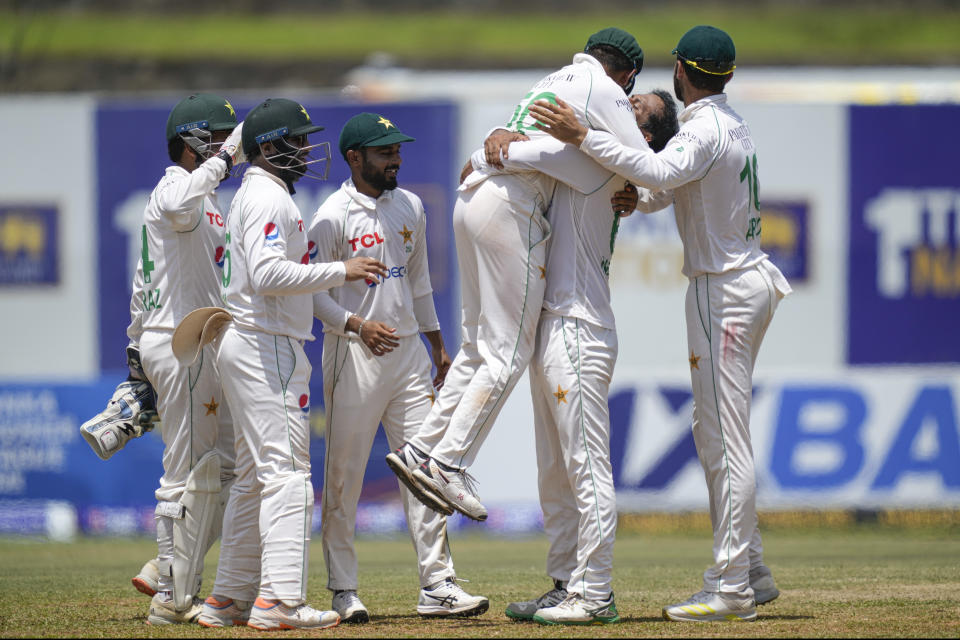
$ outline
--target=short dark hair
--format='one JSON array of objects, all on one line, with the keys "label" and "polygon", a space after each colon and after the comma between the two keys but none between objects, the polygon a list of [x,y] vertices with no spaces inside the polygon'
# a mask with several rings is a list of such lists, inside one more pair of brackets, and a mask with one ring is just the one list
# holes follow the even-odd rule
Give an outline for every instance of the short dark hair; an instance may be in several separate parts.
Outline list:
[{"label": "short dark hair", "polygon": [[171,161],[175,163],[179,163],[181,159],[185,146],[185,141],[178,135],[176,135],[168,141],[168,154]]},{"label": "short dark hair", "polygon": [[722,93],[726,83],[731,77],[730,73],[722,75],[717,75],[706,73],[697,69],[686,63],[684,59],[678,56],[687,77],[693,87],[702,90],[707,90],[716,93]]},{"label": "short dark hair", "polygon": [[635,68],[634,63],[624,54],[618,49],[609,45],[604,44],[591,46],[586,52],[596,59],[604,66],[615,72],[631,70]]},{"label": "short dark hair", "polygon": [[679,129],[677,105],[672,96],[668,91],[661,89],[655,89],[651,93],[659,97],[663,104],[663,109],[652,112],[645,127],[652,137],[650,147],[656,152],[663,150],[668,142],[676,135]]}]

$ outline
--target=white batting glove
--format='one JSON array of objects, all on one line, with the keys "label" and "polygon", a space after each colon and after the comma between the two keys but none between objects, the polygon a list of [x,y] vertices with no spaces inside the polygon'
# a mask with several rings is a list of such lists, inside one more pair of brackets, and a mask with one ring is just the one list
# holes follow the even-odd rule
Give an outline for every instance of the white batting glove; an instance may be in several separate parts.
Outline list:
[{"label": "white batting glove", "polygon": [[235,165],[246,162],[246,157],[243,151],[242,144],[242,132],[243,122],[240,122],[233,130],[219,150],[226,153],[231,159],[231,164]]}]

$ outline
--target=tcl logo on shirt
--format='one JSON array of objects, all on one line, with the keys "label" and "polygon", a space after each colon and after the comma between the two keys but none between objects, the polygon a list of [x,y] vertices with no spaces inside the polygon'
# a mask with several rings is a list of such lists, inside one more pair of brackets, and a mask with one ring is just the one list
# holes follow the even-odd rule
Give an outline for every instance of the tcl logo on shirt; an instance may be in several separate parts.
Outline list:
[{"label": "tcl logo on shirt", "polygon": [[219,213],[213,212],[205,212],[210,224],[220,227],[224,227],[224,222],[223,218]]},{"label": "tcl logo on shirt", "polygon": [[351,246],[352,251],[356,252],[358,249],[358,242],[361,248],[369,248],[384,242],[384,238],[380,237],[378,232],[374,232],[373,234],[364,234],[359,237],[348,240]]}]

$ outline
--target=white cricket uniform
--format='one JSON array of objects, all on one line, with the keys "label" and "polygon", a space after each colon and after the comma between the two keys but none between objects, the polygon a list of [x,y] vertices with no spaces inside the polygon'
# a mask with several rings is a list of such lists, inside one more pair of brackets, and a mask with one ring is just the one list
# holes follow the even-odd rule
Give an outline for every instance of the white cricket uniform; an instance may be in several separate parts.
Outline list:
[{"label": "white cricket uniform", "polygon": [[[432,297],[427,257],[425,212],[419,196],[403,189],[386,190],[377,199],[358,192],[350,178],[322,204],[311,221],[308,237],[316,248],[318,260],[341,260],[359,256],[373,257],[387,265],[388,276],[380,281],[356,281],[314,296],[315,316],[323,321],[325,337],[322,362],[326,416],[326,447],[322,507],[322,540],[330,590],[357,590],[357,559],[354,543],[356,512],[364,474],[378,425],[382,422],[391,450],[399,447],[419,429],[430,408],[434,395],[431,376],[432,363],[419,333],[440,330]],[[421,588],[455,575],[447,541],[445,517],[428,508],[399,484],[409,530],[417,556]],[[346,320],[353,314],[395,327],[399,346],[388,353],[375,357],[355,333],[345,331]]]},{"label": "white cricket uniform", "polygon": [[[547,259],[545,295],[530,372],[531,392],[533,400],[540,500],[544,515],[544,528],[550,543],[546,571],[551,578],[567,582],[567,589],[589,600],[606,600],[612,590],[613,549],[616,526],[616,501],[609,446],[609,388],[617,355],[617,337],[608,281],[609,267],[621,218],[613,212],[610,200],[615,192],[624,188],[624,181],[575,148],[548,137],[510,144],[508,159],[502,159],[505,171],[539,170],[560,181],[548,213],[553,232]],[[475,168],[487,168],[482,148],[471,157]],[[670,202],[663,196],[661,207]]]},{"label": "white cricket uniform", "polygon": [[172,590],[172,579],[168,564],[173,558],[173,519],[165,514],[165,503],[177,503],[183,494],[189,473],[202,455],[216,449],[220,456],[222,482],[232,478],[234,462],[233,430],[230,415],[222,398],[219,376],[211,349],[205,349],[191,367],[181,366],[172,354],[171,343],[174,329],[187,314],[197,308],[218,304],[220,273],[216,263],[217,250],[223,246],[224,224],[215,193],[227,169],[223,160],[212,157],[190,172],[179,166],[170,166],[152,193],[144,212],[141,257],[134,280],[134,298],[131,302],[131,339],[140,330],[139,343],[144,370],[157,394],[157,410],[161,419],[161,433],[164,444],[163,462],[164,472],[155,495],[158,502],[157,520],[158,556],[161,565],[160,590]]},{"label": "white cricket uniform", "polygon": [[237,446],[236,476],[225,511],[220,558],[214,594],[251,602],[257,596],[295,606],[305,601],[313,504],[309,452],[309,380],[311,369],[301,343],[312,338],[312,293],[344,283],[344,264],[309,264],[308,243],[302,217],[283,181],[258,167],[248,168],[230,209],[223,273],[224,303],[234,318],[215,343],[225,397],[233,408]]},{"label": "white cricket uniform", "polygon": [[704,591],[752,593],[748,578],[749,569],[762,563],[762,545],[755,508],[755,472],[749,425],[753,367],[764,335],[780,299],[792,291],[786,280],[761,249],[756,150],[747,124],[727,103],[726,95],[718,94],[691,103],[679,114],[680,130],[661,153],[627,148],[604,132],[590,131],[580,148],[607,168],[649,189],[672,189],[678,230],[684,246],[683,272],[690,280],[686,298],[686,317],[690,368],[695,402],[693,431],[709,494],[714,536],[714,564],[704,572]]},{"label": "white cricket uniform", "polygon": [[[479,170],[472,173],[461,186],[453,216],[460,273],[462,308],[461,346],[446,377],[446,381],[423,426],[411,443],[442,463],[459,468],[470,467],[504,403],[529,362],[534,350],[536,333],[546,282],[546,244],[551,231],[544,214],[554,197],[557,180],[536,170],[502,174]],[[508,127],[535,137],[548,135],[533,127],[528,108],[535,100],[559,97],[572,106],[582,122],[611,132],[632,144],[645,144],[624,90],[608,77],[599,62],[588,54],[577,53],[571,64],[541,79],[517,106]]]}]

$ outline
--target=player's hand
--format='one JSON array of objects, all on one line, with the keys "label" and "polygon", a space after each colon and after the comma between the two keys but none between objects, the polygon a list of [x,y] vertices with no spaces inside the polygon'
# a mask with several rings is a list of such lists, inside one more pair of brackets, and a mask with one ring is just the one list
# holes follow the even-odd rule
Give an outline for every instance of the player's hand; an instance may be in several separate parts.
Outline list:
[{"label": "player's hand", "polygon": [[377,321],[367,319],[362,324],[360,328],[360,338],[375,356],[381,356],[390,352],[400,344],[394,334],[396,329]]},{"label": "player's hand", "polygon": [[231,157],[232,164],[235,165],[246,162],[246,157],[243,151],[242,142],[242,132],[243,122],[240,122],[233,130],[221,146],[220,151],[224,152]]},{"label": "player's hand", "polygon": [[378,281],[380,277],[384,277],[387,275],[386,266],[381,262],[372,258],[366,257],[356,257],[344,261],[346,269],[346,281],[353,281],[363,279],[368,279]]},{"label": "player's hand", "polygon": [[436,368],[436,374],[433,380],[433,385],[435,389],[439,391],[443,385],[448,371],[451,365],[451,359],[442,344],[439,348],[432,349],[432,355],[433,363]]},{"label": "player's hand", "polygon": [[497,129],[486,138],[484,142],[485,159],[488,164],[498,169],[503,169],[501,157],[501,152],[503,158],[508,158],[508,149],[511,142],[529,140],[529,137],[523,134],[502,129]]},{"label": "player's hand", "polygon": [[546,100],[538,100],[529,106],[529,111],[536,119],[534,126],[543,131],[562,141],[579,147],[587,133],[587,129],[580,124],[573,109],[560,98],[556,97],[556,105]]},{"label": "player's hand", "polygon": [[614,213],[622,217],[630,216],[636,208],[638,201],[638,193],[636,187],[630,183],[626,182],[623,190],[616,192],[611,199],[611,203]]},{"label": "player's hand", "polygon": [[467,177],[473,172],[473,168],[472,163],[470,159],[468,159],[465,164],[461,171],[460,177],[459,184],[463,184]]}]

